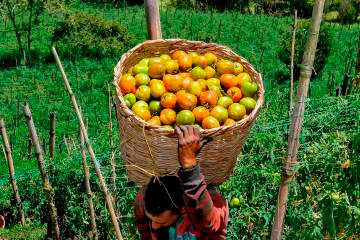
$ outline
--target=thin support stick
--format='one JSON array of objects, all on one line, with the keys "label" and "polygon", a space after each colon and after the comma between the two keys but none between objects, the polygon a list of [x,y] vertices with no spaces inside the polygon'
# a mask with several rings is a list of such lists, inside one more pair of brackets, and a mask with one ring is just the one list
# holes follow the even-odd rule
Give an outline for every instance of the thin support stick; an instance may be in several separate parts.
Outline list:
[{"label": "thin support stick", "polygon": [[7,159],[9,171],[9,175],[11,183],[15,197],[19,215],[21,225],[25,225],[25,216],[22,202],[17,185],[14,168],[12,154],[11,148],[9,143],[8,138],[7,132],[5,127],[5,123],[3,119],[0,119],[0,130],[4,145],[3,149],[4,151],[6,161]]},{"label": "thin support stick", "polygon": [[52,47],[52,52],[54,56],[59,69],[62,75],[62,77],[65,83],[66,88],[70,97],[76,113],[79,121],[81,130],[83,133],[86,146],[91,159],[102,190],[104,192],[108,209],[111,217],[112,223],[114,227],[115,233],[118,240],[123,240],[121,233],[119,224],[116,215],[113,205],[111,193],[109,191],[106,183],[101,171],[99,162],[97,160],[93,149],[88,137],[88,134],[84,124],[83,118],[80,111],[77,103],[76,98],[72,90],[64,70],[62,64],[56,51],[55,47]]},{"label": "thin support stick", "polygon": [[25,102],[23,107],[26,120],[28,127],[29,133],[31,137],[34,148],[36,155],[37,160],[42,179],[44,191],[46,195],[50,216],[52,226],[55,239],[59,240],[61,239],[60,234],[60,230],[57,219],[57,210],[54,201],[54,193],[51,185],[45,168],[45,164],[40,143],[36,130],[31,111],[29,107],[28,103]]},{"label": "thin support stick", "polygon": [[295,46],[296,37],[297,25],[297,10],[295,10],[294,15],[294,20],[292,37],[291,52],[291,66],[290,71],[291,69],[291,73],[290,78],[291,76],[290,83],[290,91],[289,93],[290,97],[289,111],[290,115],[293,109],[293,94],[294,76],[294,64]]},{"label": "thin support stick", "polygon": [[92,239],[93,239],[97,240],[98,238],[96,223],[96,219],[94,207],[93,202],[93,195],[90,184],[90,176],[89,169],[87,165],[86,154],[86,150],[84,144],[84,137],[82,132],[80,129],[80,141],[81,143],[80,148],[82,159],[83,167],[85,178],[85,185],[88,197],[89,211],[91,223],[92,235]]}]

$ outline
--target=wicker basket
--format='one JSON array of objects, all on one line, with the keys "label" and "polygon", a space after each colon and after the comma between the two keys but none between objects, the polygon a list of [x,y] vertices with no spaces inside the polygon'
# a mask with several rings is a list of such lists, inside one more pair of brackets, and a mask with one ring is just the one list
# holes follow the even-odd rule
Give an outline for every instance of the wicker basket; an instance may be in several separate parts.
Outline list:
[{"label": "wicker basket", "polygon": [[250,74],[253,80],[257,82],[259,89],[256,97],[257,103],[254,109],[249,116],[229,126],[206,130],[201,130],[201,135],[205,137],[211,137],[212,141],[206,144],[201,150],[198,156],[202,171],[208,183],[218,184],[224,182],[231,175],[244,142],[255,120],[264,101],[264,89],[261,75],[257,72],[249,62],[226,47],[218,44],[184,40],[180,39],[168,39],[164,40],[150,40],[138,45],[123,55],[115,68],[114,84],[116,88],[117,95],[116,99],[117,113],[121,138],[120,146],[123,159],[128,172],[129,178],[136,183],[142,185],[147,184],[150,178],[155,175],[175,175],[178,168],[179,168],[177,146],[178,148],[178,140],[174,130],[162,128],[149,124],[135,115],[126,105],[123,98],[118,84],[118,80],[130,67],[134,65],[143,58],[156,56],[176,50],[193,51],[203,53],[210,51],[219,57],[239,62],[244,66],[244,70]]}]

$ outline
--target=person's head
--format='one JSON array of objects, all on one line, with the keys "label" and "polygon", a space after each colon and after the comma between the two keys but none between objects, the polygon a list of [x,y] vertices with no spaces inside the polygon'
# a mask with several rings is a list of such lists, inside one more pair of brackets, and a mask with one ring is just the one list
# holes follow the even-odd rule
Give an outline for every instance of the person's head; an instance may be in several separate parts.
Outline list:
[{"label": "person's head", "polygon": [[152,222],[152,228],[157,229],[163,227],[167,227],[174,223],[177,219],[184,205],[183,198],[183,190],[178,177],[174,176],[166,176],[158,178],[160,179],[152,178],[149,183],[146,189],[145,194],[145,212],[146,214]]}]

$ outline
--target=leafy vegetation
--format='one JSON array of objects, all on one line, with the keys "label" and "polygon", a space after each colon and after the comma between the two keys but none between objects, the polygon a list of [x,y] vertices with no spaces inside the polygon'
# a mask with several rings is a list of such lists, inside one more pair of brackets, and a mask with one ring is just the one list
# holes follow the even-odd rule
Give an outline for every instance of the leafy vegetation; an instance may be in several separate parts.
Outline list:
[{"label": "leafy vegetation", "polygon": [[79,13],[68,16],[63,22],[62,21],[54,31],[52,40],[55,44],[57,48],[65,57],[72,56],[77,58],[80,57],[88,57],[99,58],[119,56],[123,52],[128,49],[132,36],[125,27],[116,22],[108,22],[98,17],[85,13]]},{"label": "leafy vegetation", "polygon": [[[56,203],[60,217],[60,227],[64,237],[85,238],[90,229],[79,148],[78,124],[69,99],[63,88],[59,73],[52,61],[49,49],[55,30],[60,28],[61,22],[71,30],[73,25],[67,25],[65,16],[48,10],[39,17],[39,23],[33,30],[33,48],[39,55],[32,68],[18,67],[8,67],[0,71],[0,116],[5,118],[13,149],[16,175],[29,227],[24,228],[17,226],[17,213],[8,179],[6,162],[1,154],[0,161],[0,214],[7,214],[7,226],[14,229],[0,231],[0,236],[12,237],[16,232],[24,234],[34,226],[34,235],[39,234],[37,239],[45,234],[44,225],[47,221],[47,210],[34,155],[27,152],[28,135],[21,107],[22,101],[27,100],[32,110],[41,142],[45,150],[46,164],[55,166],[49,178],[55,188]],[[306,106],[304,127],[300,140],[298,173],[290,189],[290,196],[284,234],[288,239],[351,238],[356,239],[360,234],[359,217],[360,187],[358,178],[360,142],[360,96],[354,90],[352,95],[335,96],[335,88],[329,87],[330,78],[336,88],[343,83],[345,65],[352,65],[349,72],[350,80],[355,77],[356,50],[359,33],[359,25],[344,26],[326,22],[326,51],[323,55],[322,68],[317,68],[310,86],[311,90]],[[252,15],[229,11],[222,13],[213,10],[203,11],[173,9],[161,12],[162,25],[164,38],[182,38],[215,42],[227,45],[250,61],[263,75],[266,92],[266,103],[246,142],[233,176],[219,187],[229,201],[234,197],[240,198],[240,206],[230,207],[230,221],[228,229],[228,239],[269,239],[280,178],[282,160],[286,154],[287,134],[289,124],[288,101],[289,78],[284,78],[282,84],[278,84],[277,74],[288,72],[287,62],[279,57],[279,52],[284,51],[281,41],[286,42],[286,29],[290,28],[293,20],[289,17],[274,17],[263,15]],[[128,181],[122,162],[120,152],[116,151],[116,191],[111,182],[111,154],[109,130],[108,96],[113,76],[113,68],[123,52],[147,38],[144,11],[142,7],[115,8],[105,5],[101,9],[81,2],[66,6],[70,15],[82,14],[107,24],[112,21],[119,22],[128,29],[123,32],[132,36],[115,55],[107,48],[101,60],[80,48],[81,55],[65,48],[83,39],[78,37],[67,44],[62,41],[63,49],[58,51],[61,58],[68,51],[70,61],[64,61],[65,68],[89,126],[89,134],[110,188],[117,196],[116,204],[122,224],[122,231],[126,239],[137,239],[132,210],[132,202],[138,188]],[[91,176],[91,185],[94,192],[98,228],[102,239],[112,238],[112,226],[95,175]],[[16,37],[8,21],[0,25],[0,45],[0,56],[8,56],[1,60],[5,65],[18,49]],[[57,142],[55,160],[50,160],[48,153],[49,114],[52,110],[57,112]],[[115,115],[113,110],[113,140],[118,147],[120,143]],[[97,39],[102,37],[93,34],[93,28],[87,28],[90,32],[82,33]],[[302,38],[305,27],[299,30],[298,39]],[[102,54],[100,45],[94,44],[98,53]]]}]

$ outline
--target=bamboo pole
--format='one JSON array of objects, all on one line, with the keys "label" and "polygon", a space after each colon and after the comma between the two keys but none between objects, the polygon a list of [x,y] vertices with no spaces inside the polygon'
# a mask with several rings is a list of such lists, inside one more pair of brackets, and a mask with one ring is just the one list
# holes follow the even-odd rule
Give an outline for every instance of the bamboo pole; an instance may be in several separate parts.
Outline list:
[{"label": "bamboo pole", "polygon": [[162,37],[161,24],[160,19],[160,15],[158,1],[156,0],[145,0],[145,11],[147,19],[147,27],[148,31],[149,39],[155,40],[156,39],[161,39]]},{"label": "bamboo pole", "polygon": [[89,211],[91,224],[92,234],[92,239],[93,239],[97,240],[98,238],[95,213],[93,202],[93,195],[90,184],[90,176],[89,169],[87,164],[86,155],[84,144],[85,144],[84,137],[84,136],[81,130],[80,131],[80,144],[81,142],[80,148],[82,159],[83,169],[85,177],[85,185],[88,197]]},{"label": "bamboo pole", "polygon": [[99,180],[100,185],[105,195],[107,206],[109,211],[116,235],[117,239],[121,240],[123,239],[121,233],[119,224],[113,206],[111,193],[109,191],[106,183],[101,171],[99,162],[97,160],[93,149],[88,137],[87,131],[84,124],[83,118],[78,106],[76,98],[72,90],[64,70],[61,62],[56,51],[55,47],[52,47],[52,52],[55,58],[57,64],[59,68],[67,90],[70,97],[76,113],[80,124],[81,130],[83,132],[85,143],[93,164],[97,176]]},{"label": "bamboo pole", "polygon": [[305,102],[309,87],[310,80],[312,73],[316,50],[317,46],[318,38],[325,0],[316,0],[312,14],[312,20],[303,58],[302,62],[297,95],[297,100],[295,104],[290,127],[289,132],[287,154],[286,160],[283,165],[282,178],[278,194],[277,205],[272,228],[271,240],[280,240],[282,232],[287,205],[289,189],[289,185],[295,173],[295,167],[297,163],[297,155],[299,147],[299,139],[302,127],[305,107]]},{"label": "bamboo pole", "polygon": [[31,111],[27,102],[25,102],[23,108],[25,117],[27,122],[29,133],[31,137],[35,152],[38,163],[38,166],[41,174],[45,195],[46,193],[47,202],[49,210],[51,222],[55,239],[59,240],[61,239],[60,234],[60,230],[57,219],[57,210],[54,201],[53,190],[48,177],[47,173],[45,169],[45,164],[38,136],[36,130]]},{"label": "bamboo pole", "polygon": [[292,113],[294,103],[293,102],[293,93],[294,75],[294,64],[295,46],[296,37],[297,25],[297,10],[295,10],[294,15],[294,20],[292,37],[291,52],[291,65],[290,69],[291,73],[290,78],[291,76],[290,83],[290,94],[289,92],[290,98],[289,112],[291,115],[291,111]]},{"label": "bamboo pole", "polygon": [[0,118],[0,130],[4,145],[3,148],[5,156],[6,161],[7,159],[9,171],[9,175],[12,187],[14,193],[17,206],[21,225],[25,225],[25,216],[22,202],[17,185],[15,174],[15,172],[13,162],[12,153],[9,142],[4,120]]}]

